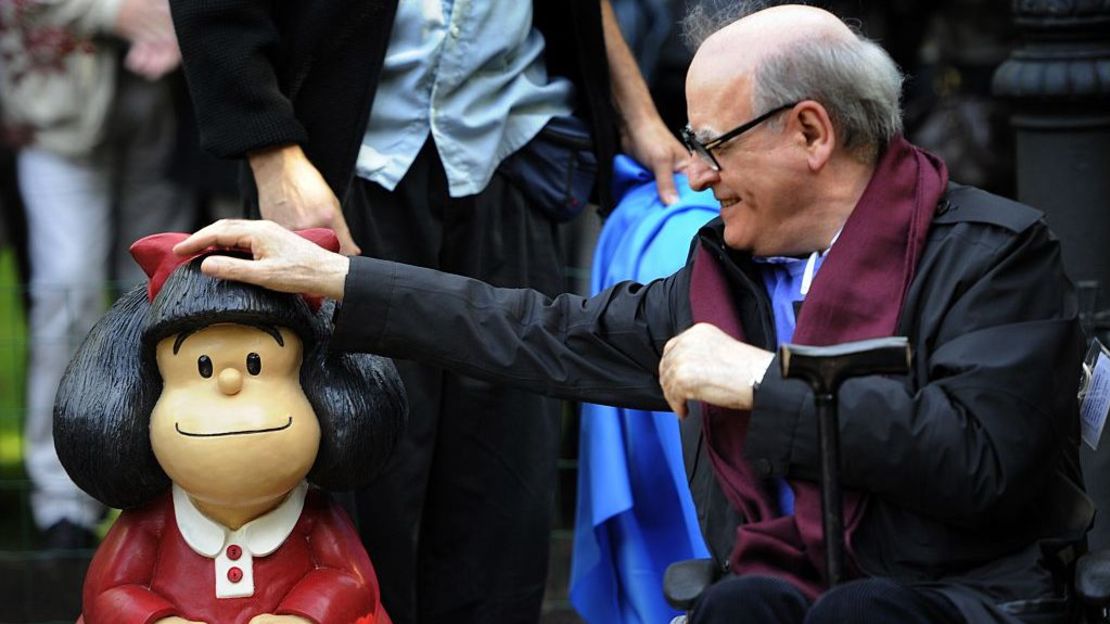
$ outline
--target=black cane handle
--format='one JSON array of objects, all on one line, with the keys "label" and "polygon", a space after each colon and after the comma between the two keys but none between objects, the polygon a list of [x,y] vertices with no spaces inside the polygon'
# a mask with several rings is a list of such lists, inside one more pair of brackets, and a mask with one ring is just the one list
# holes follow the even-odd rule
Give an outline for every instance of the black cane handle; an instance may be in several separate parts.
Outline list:
[{"label": "black cane handle", "polygon": [[851,377],[878,374],[901,374],[909,371],[911,360],[911,350],[907,338],[898,336],[851,342],[828,346],[816,346],[784,344],[779,348],[781,369],[783,378],[798,378],[805,381],[819,394],[834,394],[844,380]]}]

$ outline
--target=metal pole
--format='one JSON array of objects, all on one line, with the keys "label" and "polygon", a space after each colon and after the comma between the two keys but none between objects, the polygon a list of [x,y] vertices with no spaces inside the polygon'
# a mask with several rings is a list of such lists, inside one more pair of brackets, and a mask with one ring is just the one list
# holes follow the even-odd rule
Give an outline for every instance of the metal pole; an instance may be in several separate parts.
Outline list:
[{"label": "metal pole", "polygon": [[[1110,310],[1106,309],[1110,292],[1110,253],[1105,252],[1110,236],[1110,2],[1071,0],[1012,0],[1013,19],[1021,34],[1021,42],[995,74],[992,87],[996,96],[1010,100],[1014,113],[1010,121],[1015,129],[1018,199],[1045,212],[1047,221],[1061,241],[1064,262],[1071,279],[1082,286],[1083,307],[1080,311],[1084,327],[1105,341],[1110,337]],[[1099,508],[1110,508],[1110,454],[1094,455],[1085,448],[1082,462],[1089,491]],[[1089,537],[1093,548],[1110,546],[1110,522],[1099,522]]]}]

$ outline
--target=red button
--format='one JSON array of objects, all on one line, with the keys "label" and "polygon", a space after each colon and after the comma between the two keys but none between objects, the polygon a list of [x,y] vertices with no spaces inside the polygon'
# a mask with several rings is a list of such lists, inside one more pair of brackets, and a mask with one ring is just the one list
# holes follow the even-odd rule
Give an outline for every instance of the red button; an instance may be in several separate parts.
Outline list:
[{"label": "red button", "polygon": [[237,567],[231,567],[227,573],[228,580],[233,583],[237,583],[243,579],[243,573],[241,569]]},{"label": "red button", "polygon": [[242,550],[240,546],[236,545],[231,545],[227,547],[226,552],[228,559],[234,561],[239,559],[242,554]]}]

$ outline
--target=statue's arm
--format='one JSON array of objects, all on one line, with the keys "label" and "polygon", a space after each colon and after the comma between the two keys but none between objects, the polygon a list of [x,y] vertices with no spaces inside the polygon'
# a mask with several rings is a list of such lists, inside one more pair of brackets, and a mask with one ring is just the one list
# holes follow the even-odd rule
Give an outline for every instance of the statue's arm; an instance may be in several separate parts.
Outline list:
[{"label": "statue's arm", "polygon": [[144,624],[179,614],[171,602],[150,589],[158,556],[161,523],[151,523],[147,513],[127,511],[120,516],[96,552],[86,576],[83,591],[84,624]]},{"label": "statue's arm", "polygon": [[282,601],[274,613],[284,615],[296,615],[316,623],[337,622],[352,622],[364,616],[376,617],[376,621],[389,622],[379,601],[379,589],[375,572],[351,522],[341,509],[331,504],[314,509],[306,508],[305,513],[313,514],[311,530],[307,538],[316,568],[302,578]]}]

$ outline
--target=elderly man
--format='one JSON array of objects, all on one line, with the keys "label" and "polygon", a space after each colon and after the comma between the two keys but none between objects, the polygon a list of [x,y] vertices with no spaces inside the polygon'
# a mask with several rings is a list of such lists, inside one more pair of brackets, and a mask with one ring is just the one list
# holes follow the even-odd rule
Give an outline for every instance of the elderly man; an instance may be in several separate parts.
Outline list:
[{"label": "elderly man", "polygon": [[[944,164],[901,139],[898,100],[901,78],[889,56],[830,14],[811,7],[783,6],[751,14],[714,33],[699,49],[688,74],[690,177],[695,186],[713,188],[722,216],[700,230],[685,268],[649,285],[622,283],[590,299],[494,288],[480,282],[393,263],[324,253],[270,223],[220,222],[182,243],[178,253],[194,253],[211,244],[249,248],[255,259],[208,258],[205,272],[288,291],[310,291],[343,300],[333,345],[418,360],[557,396],[696,415],[701,434],[690,448],[691,482],[710,546],[727,577],[705,592],[690,617],[695,622],[1041,622],[1063,613],[1055,551],[1080,537],[1091,514],[1078,483],[1075,458],[1076,387],[1081,349],[1074,294],[1060,262],[1059,247],[1036,210],[948,181]],[[889,335],[907,335],[914,347],[913,372],[903,377],[863,377],[846,381],[839,396],[847,536],[853,581],[830,590],[821,574],[823,555],[816,489],[818,456],[812,394],[803,383],[782,378],[772,349],[782,341],[825,344]]]}]

